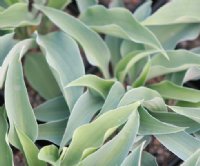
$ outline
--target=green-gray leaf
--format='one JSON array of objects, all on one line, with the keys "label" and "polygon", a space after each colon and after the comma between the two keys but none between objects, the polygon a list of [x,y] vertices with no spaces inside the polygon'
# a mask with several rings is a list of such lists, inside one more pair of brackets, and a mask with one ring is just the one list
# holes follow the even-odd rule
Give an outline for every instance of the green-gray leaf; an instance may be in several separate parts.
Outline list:
[{"label": "green-gray leaf", "polygon": [[[108,66],[110,57],[110,53],[108,48],[98,34],[88,28],[87,26],[77,19],[64,12],[51,8],[37,5],[36,7],[40,10],[53,22],[60,28],[65,32],[72,36],[74,38],[80,43],[84,50],[87,58],[90,63],[95,66],[99,67],[103,73],[105,77],[109,77]],[[90,40],[87,40],[89,36]]]},{"label": "green-gray leaf", "polygon": [[59,120],[66,119],[69,115],[70,114],[69,109],[67,105],[63,96],[61,96],[49,100],[35,108],[34,111],[35,115],[37,120],[47,122],[51,121],[55,121]]},{"label": "green-gray leaf", "polygon": [[74,105],[74,104],[78,98],[82,93],[82,88],[71,88],[65,89],[64,86],[65,86],[70,82],[80,77],[85,74],[84,66],[81,57],[78,46],[74,40],[69,36],[66,34],[62,32],[55,32],[44,36],[38,34],[37,37],[37,41],[41,48],[44,50],[47,61],[62,91],[68,105],[71,111]]},{"label": "green-gray leaf", "polygon": [[1,107],[0,108],[0,140],[1,144],[0,153],[0,165],[8,166],[12,166],[13,164],[13,160],[12,151],[10,147],[7,139],[7,135],[8,125],[6,119],[5,113],[5,109]]},{"label": "green-gray leaf", "polygon": [[42,16],[35,18],[34,14],[30,13],[28,10],[27,4],[25,3],[16,3],[14,4],[8,8],[1,12],[0,13],[0,28],[13,28],[21,26],[32,25],[38,25],[40,23],[41,17]]},{"label": "green-gray leaf", "polygon": [[45,58],[41,53],[31,53],[26,56],[24,67],[25,67],[25,75],[28,81],[31,85],[40,95],[46,99],[50,99],[59,96],[60,94],[61,93],[58,85],[50,70]]}]

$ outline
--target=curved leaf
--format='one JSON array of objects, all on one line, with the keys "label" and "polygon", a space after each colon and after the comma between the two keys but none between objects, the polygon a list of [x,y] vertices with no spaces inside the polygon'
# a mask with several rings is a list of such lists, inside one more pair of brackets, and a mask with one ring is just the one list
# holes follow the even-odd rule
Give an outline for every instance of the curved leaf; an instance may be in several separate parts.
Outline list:
[{"label": "curved leaf", "polygon": [[155,84],[148,86],[152,89],[155,90],[161,94],[164,98],[171,99],[179,100],[184,101],[191,102],[195,103],[200,102],[200,91],[191,88],[187,88],[185,87],[179,86],[169,81],[163,81],[157,84]]},{"label": "curved leaf", "polygon": [[114,166],[119,165],[123,162],[124,158],[128,155],[130,147],[134,141],[135,138],[137,134],[139,126],[139,115],[137,111],[138,110],[134,110],[130,116],[129,116],[128,120],[120,132],[111,140],[106,143],[99,149],[95,152],[90,155],[79,164],[82,165],[93,165],[100,166],[105,165]]},{"label": "curved leaf", "polygon": [[70,87],[79,86],[85,86],[97,92],[104,98],[106,98],[107,95],[111,87],[114,83],[114,80],[106,80],[101,78],[94,75],[86,75],[84,76],[83,76],[75,80],[70,83],[65,87],[66,89]]},{"label": "curved leaf", "polygon": [[17,41],[13,39],[14,33],[9,33],[11,34],[7,34],[3,36],[0,36],[0,46],[1,50],[0,55],[0,89],[2,88],[5,80],[7,68],[9,63],[9,60],[11,55],[9,55],[9,52],[17,42]]},{"label": "curved leaf", "polygon": [[39,125],[39,131],[37,140],[46,140],[52,142],[57,145],[59,145],[62,139],[63,134],[67,123],[67,119],[63,119],[65,120],[53,121],[42,124]]},{"label": "curved leaf", "polygon": [[174,106],[167,106],[175,112],[179,114],[187,117],[199,123],[200,123],[200,108],[183,107],[182,107]]},{"label": "curved leaf", "polygon": [[21,26],[32,25],[37,25],[39,24],[41,20],[41,16],[37,17],[33,14],[28,11],[28,7],[26,3],[16,3],[14,4],[8,8],[1,12],[0,13],[0,28],[13,28]]},{"label": "curved leaf", "polygon": [[15,129],[17,134],[21,145],[23,147],[21,147],[26,158],[27,162],[29,166],[46,166],[46,164],[42,161],[38,159],[38,156],[39,150],[36,145],[32,142],[32,140],[27,137],[23,132],[16,128]]},{"label": "curved leaf", "polygon": [[150,115],[145,108],[140,107],[139,109],[140,119],[140,123],[139,134],[144,135],[156,135],[163,134],[176,133],[184,130],[187,128],[175,126],[170,124],[168,124],[157,119]]},{"label": "curved leaf", "polygon": [[35,108],[34,111],[35,115],[37,120],[46,122],[53,121],[61,120],[66,119],[69,115],[70,114],[69,109],[66,103],[64,98],[61,96],[49,100]]},{"label": "curved leaf", "polygon": [[200,141],[196,139],[192,136],[184,132],[181,132],[177,133],[162,135],[155,135],[158,140],[168,149],[180,158],[180,159],[185,160],[191,156],[194,152],[200,148]]},{"label": "curved leaf", "polygon": [[127,106],[121,107],[111,111],[105,113],[98,118],[96,120],[89,124],[84,125],[75,130],[72,140],[72,141],[64,157],[63,161],[60,165],[73,165],[77,163],[78,163],[81,158],[83,151],[88,148],[93,147],[93,148],[98,147],[103,144],[104,140],[105,133],[111,128],[118,126],[119,126],[125,123],[132,112],[135,111],[140,104],[141,103],[137,102],[135,103]]},{"label": "curved leaf", "polygon": [[66,34],[62,32],[54,32],[44,36],[38,34],[37,37],[37,42],[43,50],[44,50],[47,61],[51,69],[53,74],[57,81],[69,107],[71,111],[75,103],[78,98],[82,93],[82,88],[78,88],[74,89],[73,88],[65,89],[64,86],[65,86],[70,82],[80,77],[85,74],[84,66],[81,57],[78,46],[74,40],[69,36]]},{"label": "curved leaf", "polygon": [[105,7],[101,6],[96,6],[89,8],[85,13],[81,15],[80,19],[85,23],[90,26],[95,30],[99,32],[130,40],[134,42],[139,43],[145,44],[153,48],[158,51],[162,52],[165,57],[167,57],[166,53],[165,52],[156,37],[147,28],[143,26],[136,20],[134,18],[131,13],[127,10],[122,8],[116,8],[106,9]]},{"label": "curved leaf", "polygon": [[177,50],[175,51],[167,51],[167,52],[169,59],[170,60],[167,60],[158,54],[151,59],[151,63],[152,65],[148,75],[148,79],[149,79],[162,75],[174,72],[177,72],[185,70],[193,66],[199,66],[200,62],[200,56],[197,54],[184,50]]},{"label": "curved leaf", "polygon": [[97,4],[97,0],[83,0],[85,1],[81,0],[76,0],[76,2],[78,6],[80,12],[82,13],[86,11],[89,7]]},{"label": "curved leaf", "polygon": [[28,39],[17,43],[11,52],[10,51],[11,59],[9,63],[9,67],[7,72],[7,76],[5,84],[5,105],[7,112],[8,117],[11,127],[10,126],[9,136],[10,142],[16,146],[17,146],[16,139],[18,141],[16,133],[12,130],[14,130],[14,126],[16,127],[27,136],[30,140],[35,141],[37,136],[38,128],[36,120],[31,106],[29,100],[24,81],[22,68],[21,59],[23,55],[29,48],[32,43],[32,40]]},{"label": "curved leaf", "polygon": [[42,54],[38,53],[32,53],[27,55],[26,57],[24,66],[25,70],[25,75],[28,81],[31,85],[40,95],[46,99],[51,99],[51,98],[59,96],[60,94],[61,93],[58,85],[50,70],[45,58]]},{"label": "curved leaf", "polygon": [[82,95],[80,97],[75,104],[73,109],[69,117],[69,119],[60,145],[61,148],[65,146],[65,144],[69,142],[71,139],[74,132],[76,128],[80,127],[82,125],[89,123],[97,112],[102,108],[103,102],[102,98],[98,97],[100,96],[95,96],[89,91],[87,91]]},{"label": "curved leaf", "polygon": [[142,153],[144,146],[145,142],[144,142],[141,144],[132,151],[125,159],[121,165],[122,166],[130,166],[128,165],[132,166],[130,165],[134,166],[132,165],[136,166],[140,166],[141,164]]},{"label": "curved leaf", "polygon": [[[90,30],[87,26],[77,19],[69,15],[68,14],[52,8],[36,5],[35,5],[37,9],[41,10],[46,16],[60,28],[65,32],[72,36],[75,39],[80,43],[84,50],[87,58],[90,63],[95,66],[99,67],[103,73],[105,77],[109,77],[108,66],[110,57],[110,53],[108,48],[101,38],[94,31]],[[87,40],[89,36],[90,40]]]},{"label": "curved leaf", "polygon": [[181,23],[193,23],[200,22],[200,15],[198,6],[200,5],[200,1],[198,0],[193,0],[192,3],[187,0],[174,0],[176,1],[172,1],[169,3],[160,8],[159,10],[149,17],[143,22],[143,24],[148,25],[165,25]]},{"label": "curved leaf", "polygon": [[5,112],[5,108],[4,110],[1,106],[0,109],[0,140],[1,144],[0,153],[0,165],[11,166],[13,165],[13,159],[11,147],[9,145],[7,135],[8,125],[6,119]]}]

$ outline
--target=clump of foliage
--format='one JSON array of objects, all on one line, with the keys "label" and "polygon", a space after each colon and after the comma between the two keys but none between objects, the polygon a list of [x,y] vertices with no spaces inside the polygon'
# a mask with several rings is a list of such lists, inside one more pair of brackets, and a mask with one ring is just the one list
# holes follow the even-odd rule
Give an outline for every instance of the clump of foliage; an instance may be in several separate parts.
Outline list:
[{"label": "clump of foliage", "polygon": [[[0,108],[0,165],[8,166],[13,165],[13,157],[10,144],[24,153],[28,166],[42,166],[48,163],[55,166],[71,166],[75,165],[90,166],[150,166],[157,166],[155,158],[143,150],[150,142],[152,135],[158,139],[163,145],[184,161],[182,166],[200,166],[200,91],[183,86],[187,81],[200,79],[200,49],[196,48],[191,50],[175,49],[178,43],[182,41],[195,39],[199,35],[200,29],[200,0],[174,0],[168,3],[151,15],[151,1],[147,0],[133,13],[124,8],[121,0],[113,0],[108,9],[98,4],[96,0],[76,0],[80,11],[80,17],[76,18],[62,10],[69,4],[71,0],[49,0],[48,3],[38,0],[33,3],[21,0],[9,1],[0,1],[0,82],[0,87],[5,93],[5,105]],[[33,109],[30,104],[25,84],[23,70],[29,83],[46,101],[37,107]],[[98,68],[100,72],[89,74],[88,67],[84,65],[82,56],[80,52],[83,52],[89,64]],[[39,148],[35,142],[38,140],[47,140],[53,144]],[[160,83],[153,78],[160,78]],[[22,67],[22,57],[25,60]],[[100,34],[104,34],[103,38]]]}]

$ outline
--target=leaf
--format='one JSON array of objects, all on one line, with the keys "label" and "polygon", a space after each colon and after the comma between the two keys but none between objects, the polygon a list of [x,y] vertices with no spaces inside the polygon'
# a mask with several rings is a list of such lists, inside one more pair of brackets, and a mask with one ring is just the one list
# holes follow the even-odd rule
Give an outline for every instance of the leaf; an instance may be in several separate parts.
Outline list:
[{"label": "leaf", "polygon": [[2,88],[5,80],[6,74],[9,58],[12,55],[9,55],[9,52],[17,42],[17,41],[13,39],[13,37],[14,33],[9,33],[11,34],[7,34],[3,36],[0,36],[0,48],[2,48],[0,54],[0,89]]},{"label": "leaf", "polygon": [[105,7],[101,6],[96,6],[89,8],[85,13],[81,15],[80,19],[85,23],[95,30],[95,31],[114,36],[133,41],[133,42],[145,44],[158,51],[162,52],[167,59],[167,55],[165,53],[165,52],[160,44],[151,31],[150,31],[145,27],[140,24],[137,20],[135,20],[131,13],[127,10],[122,8],[116,8],[106,9]]},{"label": "leaf", "polygon": [[53,74],[57,81],[65,98],[70,110],[71,111],[75,103],[78,98],[82,93],[82,88],[73,88],[65,89],[64,86],[65,86],[72,81],[80,77],[85,74],[84,66],[81,57],[78,46],[73,39],[66,34],[62,32],[54,32],[44,36],[38,34],[37,37],[37,42],[43,50],[45,53],[46,59],[51,69]]},{"label": "leaf", "polygon": [[0,153],[0,165],[11,166],[13,165],[13,159],[11,147],[10,148],[7,136],[8,125],[6,119],[5,113],[5,109],[1,107],[0,108],[0,140],[1,144]]},{"label": "leaf", "polygon": [[143,44],[139,44],[131,41],[129,40],[123,40],[123,41],[120,48],[120,52],[122,56],[122,57],[127,56],[130,52],[137,51],[144,51],[145,49]]},{"label": "leaf", "polygon": [[171,106],[167,106],[175,112],[179,114],[187,117],[199,123],[200,123],[200,108],[185,107]]},{"label": "leaf", "polygon": [[61,0],[57,1],[53,0],[49,0],[48,2],[48,6],[59,9],[64,9],[64,7],[65,7],[72,2],[70,1],[72,0]]},{"label": "leaf", "polygon": [[[200,124],[187,117],[183,116],[183,115],[172,112],[149,112],[152,116],[161,121],[167,123],[177,126],[183,127],[187,127],[185,131],[189,133],[192,133],[199,130],[200,126]],[[183,108],[184,110],[184,107],[180,107]]]},{"label": "leaf", "polygon": [[156,135],[163,134],[176,133],[185,130],[185,128],[184,127],[180,127],[163,122],[150,115],[145,108],[140,107],[139,110],[140,117],[140,121],[139,134],[144,135]]},{"label": "leaf", "polygon": [[118,105],[121,99],[125,93],[125,90],[123,86],[120,82],[115,82],[112,87],[111,87],[109,92],[107,96],[100,112],[100,114],[102,114],[110,110],[117,108]]},{"label": "leaf", "polygon": [[22,147],[23,152],[26,158],[27,162],[29,166],[46,166],[46,164],[42,161],[38,159],[38,155],[39,151],[35,144],[33,143],[31,139],[28,139],[30,138],[26,136],[23,132],[16,128],[15,129],[17,134]]},{"label": "leaf", "polygon": [[101,109],[103,104],[104,100],[98,96],[94,96],[90,91],[86,91],[83,95],[82,94],[75,104],[71,114],[69,117],[69,118],[63,137],[60,146],[61,148],[65,146],[71,139],[74,132],[76,128],[80,127],[82,125],[89,123],[97,112]]},{"label": "leaf", "polygon": [[162,45],[166,50],[173,50],[179,42],[187,40],[193,40],[198,37],[200,30],[200,24],[194,23],[190,24],[184,23],[180,24],[168,25],[148,26],[148,27],[158,39]]},{"label": "leaf", "polygon": [[196,80],[200,79],[200,68],[198,67],[192,67],[190,68],[189,68],[185,74],[183,81],[183,83],[185,83],[192,80]]},{"label": "leaf", "polygon": [[110,36],[106,36],[105,39],[105,41],[107,45],[110,50],[111,54],[111,62],[113,67],[115,67],[119,60],[121,59],[120,48],[122,41],[122,39],[116,37]]},{"label": "leaf", "polygon": [[142,154],[142,160],[141,165],[144,166],[150,166],[148,165],[154,166],[158,166],[158,165],[154,156],[149,153],[145,151],[143,151]]},{"label": "leaf", "polygon": [[163,97],[169,99],[173,99],[178,100],[191,102],[195,103],[200,102],[200,92],[197,90],[191,88],[181,87],[183,86],[178,86],[175,84],[171,82],[167,81],[162,81],[162,82],[148,86],[152,89],[155,90],[160,93]]},{"label": "leaf", "polygon": [[96,91],[101,96],[105,99],[111,87],[114,83],[114,80],[106,80],[101,78],[94,75],[92,75],[88,74],[88,75],[83,76],[75,80],[68,84],[65,88],[81,86],[85,86],[91,89],[92,90]]},{"label": "leaf", "polygon": [[[110,58],[110,53],[108,48],[98,34],[91,30],[84,24],[82,22],[66,13],[56,10],[52,8],[36,5],[35,5],[37,9],[41,10],[45,15],[61,29],[68,34],[78,41],[83,48],[85,52],[86,56],[88,60],[91,64],[100,68],[103,73],[105,77],[109,77],[108,66]],[[90,40],[87,40],[89,36]]]},{"label": "leaf", "polygon": [[14,126],[16,127],[27,136],[30,140],[35,141],[37,136],[38,128],[36,120],[30,103],[29,100],[24,81],[22,68],[21,59],[23,55],[29,48],[32,43],[32,39],[28,39],[18,43],[13,49],[9,56],[11,56],[9,67],[7,72],[7,76],[5,84],[5,105],[7,112],[8,117],[11,127],[10,125],[9,138],[10,140],[13,145],[17,146],[16,139],[17,141],[17,136],[15,132],[13,132],[14,128]]},{"label": "leaf", "polygon": [[185,160],[191,156],[196,150],[200,148],[200,141],[199,141],[192,136],[184,132],[181,132],[177,133],[162,135],[155,135],[158,140],[168,149],[181,159],[184,160]]},{"label": "leaf", "polygon": [[50,70],[45,58],[42,54],[38,53],[31,53],[26,56],[24,67],[25,67],[25,75],[28,81],[31,85],[40,95],[46,99],[50,99],[56,97],[60,95],[60,90],[53,75]]},{"label": "leaf", "polygon": [[199,66],[200,62],[200,56],[191,52],[184,50],[178,50],[174,51],[167,51],[168,57],[169,55],[169,60],[167,60],[158,54],[151,59],[151,64],[152,64],[151,68],[149,72],[148,79],[149,79],[166,74],[174,72],[177,72],[182,71],[194,66]]},{"label": "leaf", "polygon": [[126,92],[124,96],[122,98],[118,106],[124,106],[133,102],[139,101],[143,101],[142,104],[145,107],[152,111],[160,112],[161,111],[167,111],[167,107],[166,107],[164,102],[159,93],[158,92],[145,87],[141,87],[137,88],[134,88]]},{"label": "leaf", "polygon": [[54,166],[58,166],[60,165],[59,154],[58,148],[54,145],[47,145],[49,146],[44,146],[39,152],[38,157],[39,159],[49,163]]},{"label": "leaf", "polygon": [[145,142],[144,142],[137,147],[126,157],[121,165],[122,166],[130,166],[128,165],[132,166],[130,165],[139,166],[141,165],[142,152],[144,147]]},{"label": "leaf", "polygon": [[145,2],[137,8],[136,9],[134,13],[134,18],[141,22],[142,21],[149,17],[152,11],[151,7],[152,5],[152,1],[150,0],[148,0]]},{"label": "leaf", "polygon": [[36,18],[35,19],[35,15],[29,12],[28,9],[27,4],[25,3],[16,3],[6,9],[2,12],[0,12],[0,28],[13,28],[21,26],[32,25],[38,25],[40,23],[41,19],[41,17],[40,16]]},{"label": "leaf", "polygon": [[199,10],[198,6],[200,5],[200,1],[199,0],[195,0],[191,3],[187,0],[175,0],[177,1],[172,1],[169,3],[160,8],[159,10],[149,17],[143,22],[143,24],[148,25],[165,25],[181,23],[193,23],[200,22],[200,17]]},{"label": "leaf", "polygon": [[39,131],[37,140],[46,140],[51,142],[57,145],[59,145],[62,139],[62,137],[64,133],[67,122],[67,119],[65,119],[63,120],[53,121],[42,124],[39,125]]},{"label": "leaf", "polygon": [[85,1],[81,0],[76,0],[76,2],[78,6],[80,13],[82,13],[86,11],[89,7],[97,4],[97,0],[83,0]]},{"label": "leaf", "polygon": [[75,130],[72,140],[72,141],[64,157],[63,161],[60,165],[70,165],[68,166],[78,163],[81,158],[83,151],[88,148],[93,147],[93,148],[98,147],[103,144],[104,140],[104,136],[107,131],[111,128],[118,126],[119,126],[125,123],[132,112],[136,110],[140,103],[138,102],[137,102],[130,105],[118,108],[105,113],[95,120],[89,124],[84,125]]},{"label": "leaf", "polygon": [[123,162],[124,158],[128,155],[130,147],[134,141],[135,138],[138,131],[139,123],[139,115],[137,111],[138,110],[134,110],[130,116],[129,116],[128,120],[125,125],[119,133],[111,140],[106,143],[99,149],[95,152],[90,155],[85,159],[82,161],[80,165],[94,165],[98,166],[107,165],[112,166],[119,165]]},{"label": "leaf", "polygon": [[151,66],[151,62],[149,60],[145,65],[142,71],[138,77],[133,83],[132,86],[135,87],[139,87],[144,85],[147,79],[148,74]]},{"label": "leaf", "polygon": [[53,121],[61,120],[66,119],[69,115],[70,114],[69,109],[66,103],[64,98],[61,96],[49,100],[35,108],[34,111],[35,115],[37,120],[46,122]]},{"label": "leaf", "polygon": [[199,166],[198,165],[197,163],[200,157],[199,158],[200,154],[200,149],[198,149],[198,150],[193,153],[195,154],[193,154],[182,164],[180,165],[183,166],[193,166],[191,165],[195,166]]}]

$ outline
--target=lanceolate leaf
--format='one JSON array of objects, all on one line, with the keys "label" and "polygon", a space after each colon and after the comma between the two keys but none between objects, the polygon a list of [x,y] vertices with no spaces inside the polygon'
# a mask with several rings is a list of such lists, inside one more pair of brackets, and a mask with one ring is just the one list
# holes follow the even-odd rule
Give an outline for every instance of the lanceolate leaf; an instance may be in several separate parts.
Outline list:
[{"label": "lanceolate leaf", "polygon": [[181,132],[177,133],[162,135],[156,135],[156,137],[162,144],[176,155],[183,160],[185,160],[191,156],[196,150],[200,148],[200,141],[196,139],[192,136],[184,132]]},{"label": "lanceolate leaf", "polygon": [[24,81],[22,69],[21,59],[24,53],[25,53],[32,43],[32,40],[27,39],[19,43],[14,47],[7,74],[7,76],[5,84],[5,105],[7,112],[8,117],[11,127],[10,126],[9,137],[10,140],[16,147],[17,145],[16,141],[17,139],[16,133],[12,131],[14,131],[14,126],[16,127],[31,140],[34,142],[37,136],[37,132],[38,128],[34,114],[31,106],[29,100]]},{"label": "lanceolate leaf", "polygon": [[40,95],[46,99],[49,99],[60,95],[60,93],[61,93],[58,85],[50,70],[45,58],[42,54],[38,53],[31,53],[26,56],[25,65],[24,64],[25,70],[25,74],[27,79],[31,85]]},{"label": "lanceolate leaf", "polygon": [[13,165],[13,162],[12,151],[9,145],[7,135],[8,125],[6,119],[5,112],[4,108],[0,107],[0,140],[1,144],[0,153],[0,165],[11,166]]},{"label": "lanceolate leaf", "polygon": [[52,98],[54,99],[49,100],[35,108],[34,111],[35,115],[37,120],[46,122],[53,121],[62,120],[68,118],[69,114],[70,114],[69,109],[67,105],[63,96],[59,96],[61,97]]},{"label": "lanceolate leaf", "polygon": [[198,6],[200,5],[200,1],[198,0],[193,0],[192,3],[187,0],[174,0],[176,1],[171,1],[171,2],[167,4],[162,7],[156,12],[151,16],[146,19],[143,23],[143,24],[148,25],[165,25],[181,23],[195,23],[200,22],[200,15]]},{"label": "lanceolate leaf", "polygon": [[3,86],[3,82],[4,84],[7,69],[9,58],[12,55],[8,55],[10,50],[11,50],[13,46],[17,43],[17,41],[13,39],[14,33],[10,33],[12,34],[7,34],[3,36],[0,37],[0,46],[1,50],[0,55],[0,90]]},{"label": "lanceolate leaf", "polygon": [[65,146],[71,139],[75,129],[81,126],[81,125],[89,123],[95,115],[102,107],[104,101],[101,97],[97,96],[95,96],[89,91],[87,91],[82,95],[80,97],[75,104],[71,114],[68,121],[67,126],[64,133],[61,144],[60,145],[61,148]]},{"label": "lanceolate leaf", "polygon": [[38,157],[39,159],[49,163],[53,165],[54,166],[59,166],[60,164],[59,156],[59,152],[58,148],[54,145],[50,145],[43,147],[39,152]]},{"label": "lanceolate leaf", "polygon": [[170,73],[182,71],[187,69],[193,66],[199,66],[200,62],[200,56],[197,54],[184,50],[178,50],[174,51],[168,51],[167,53],[169,57],[169,60],[167,60],[158,54],[151,59],[151,65],[152,65],[148,75],[148,79],[162,75]]},{"label": "lanceolate leaf", "polygon": [[83,0],[85,1],[81,0],[76,0],[76,2],[81,13],[86,11],[89,7],[97,4],[97,0]]},{"label": "lanceolate leaf", "polygon": [[195,166],[198,166],[198,163],[197,163],[200,158],[200,149],[198,149],[195,153],[190,156],[183,164],[180,165],[183,166],[193,166],[191,165]]},{"label": "lanceolate leaf", "polygon": [[[77,19],[69,15],[68,14],[52,8],[40,6],[35,6],[40,10],[53,22],[60,28],[65,32],[72,36],[74,38],[80,43],[84,50],[87,58],[88,60],[92,65],[97,66],[101,69],[105,77],[109,76],[108,70],[108,66],[110,57],[110,53],[108,48],[98,34],[88,28],[87,26]],[[89,41],[88,39],[89,36]]]},{"label": "lanceolate leaf", "polygon": [[141,144],[132,151],[125,159],[121,165],[122,166],[130,166],[128,165],[132,166],[130,165],[139,166],[141,165],[142,152],[144,147],[145,142],[144,142]]},{"label": "lanceolate leaf", "polygon": [[119,8],[106,9],[105,7],[101,6],[90,7],[83,15],[82,14],[80,19],[88,25],[98,32],[104,33],[110,35],[123,38],[123,39],[127,39],[135,42],[145,44],[155,49],[160,51],[167,57],[160,44],[153,34],[146,28],[138,23],[134,18],[131,13],[127,10]]},{"label": "lanceolate leaf", "polygon": [[142,104],[145,107],[152,111],[166,111],[167,109],[164,102],[159,93],[153,90],[143,87],[138,87],[140,88],[136,88],[132,89],[125,93],[125,94],[122,98],[118,106],[124,106],[133,102],[138,101],[143,101]]},{"label": "lanceolate leaf", "polygon": [[141,22],[142,21],[149,17],[150,13],[151,15],[152,10],[151,8],[152,4],[152,0],[147,0],[147,1],[143,3],[143,4],[138,7],[134,13],[134,17],[139,21]]},{"label": "lanceolate leaf", "polygon": [[107,95],[110,89],[114,83],[114,80],[106,80],[101,78],[94,75],[86,75],[84,76],[79,78],[73,81],[65,87],[66,89],[70,87],[79,86],[85,86],[92,90],[96,91],[97,93],[104,98],[106,98]]},{"label": "lanceolate leaf", "polygon": [[26,3],[16,3],[14,4],[8,8],[1,12],[0,13],[0,28],[13,28],[21,26],[30,25],[38,25],[40,23],[41,17],[34,17],[36,16],[32,13],[28,11],[28,7]]},{"label": "lanceolate leaf", "polygon": [[105,144],[99,149],[95,152],[90,155],[79,164],[82,165],[94,165],[98,166],[107,165],[111,166],[120,165],[129,152],[130,147],[134,141],[135,138],[138,131],[139,125],[139,115],[137,111],[138,110],[134,110],[130,116],[129,116],[128,120],[125,125],[117,136],[116,136],[111,140]]},{"label": "lanceolate leaf", "polygon": [[53,121],[42,124],[39,125],[39,131],[37,140],[46,140],[58,145],[59,145],[62,139],[62,137],[64,133],[67,122],[67,119],[63,119],[65,120]]},{"label": "lanceolate leaf", "polygon": [[152,155],[149,153],[145,151],[143,151],[142,154],[142,160],[141,165],[144,166],[150,166],[148,165],[154,166],[158,166],[157,161],[156,163],[156,158]]},{"label": "lanceolate leaf", "polygon": [[53,0],[49,0],[48,2],[48,6],[59,9],[63,9],[65,7],[70,3],[71,3],[71,0],[61,0],[57,1]]},{"label": "lanceolate leaf", "polygon": [[167,25],[149,26],[148,27],[154,34],[158,39],[162,45],[165,49],[170,50],[175,49],[176,46],[179,42],[187,40],[192,40],[199,36],[200,28],[200,24],[195,23],[189,24],[185,23],[183,24]]},{"label": "lanceolate leaf", "polygon": [[185,87],[179,86],[171,82],[167,81],[163,81],[160,83],[151,85],[150,88],[159,92],[164,98],[173,99],[184,101],[191,102],[195,103],[200,102],[200,92],[197,90],[191,88],[187,88]]},{"label": "lanceolate leaf", "polygon": [[200,108],[183,107],[182,107],[172,106],[167,106],[175,112],[179,114],[187,117],[194,120],[195,121],[199,123],[200,123]]},{"label": "lanceolate leaf", "polygon": [[140,103],[138,102],[135,103],[127,106],[121,107],[111,111],[107,112],[101,116],[91,123],[86,125],[84,125],[75,130],[72,140],[72,141],[64,157],[63,161],[61,165],[73,165],[77,163],[81,158],[82,154],[85,149],[93,147],[93,148],[97,148],[103,144],[104,140],[105,133],[111,128],[119,126],[125,123],[132,112],[136,110]]},{"label": "lanceolate leaf", "polygon": [[[187,129],[185,131],[189,133],[194,133],[194,132],[199,130],[200,126],[200,123],[196,122],[195,121],[180,114],[175,113],[171,112],[149,112],[152,116],[161,121],[167,123],[177,126],[184,127]],[[184,107],[180,107],[183,108],[184,110]]]},{"label": "lanceolate leaf", "polygon": [[62,91],[71,112],[75,102],[82,93],[82,88],[78,88],[74,89],[72,88],[65,89],[64,86],[65,86],[70,82],[80,77],[85,73],[83,64],[79,50],[77,45],[73,39],[66,34],[62,32],[55,32],[49,34],[45,36],[39,35],[37,37],[37,41],[40,46],[44,50],[47,61]]},{"label": "lanceolate leaf", "polygon": [[174,133],[179,132],[185,130],[185,128],[183,127],[179,127],[169,124],[168,124],[157,119],[150,115],[147,110],[141,107],[139,108],[140,120],[140,124],[139,133],[142,135],[161,134]]},{"label": "lanceolate leaf", "polygon": [[46,166],[46,164],[42,161],[38,159],[38,156],[39,150],[32,140],[27,137],[23,132],[16,128],[15,129],[20,142],[22,150],[26,158],[27,162],[29,166]]},{"label": "lanceolate leaf", "polygon": [[125,78],[126,75],[130,70],[136,63],[144,58],[149,56],[154,53],[156,52],[154,51],[144,51],[142,52],[134,51],[130,53],[122,59],[119,62],[116,67],[116,72],[115,70],[116,76],[119,80],[123,82]]},{"label": "lanceolate leaf", "polygon": [[120,82],[115,82],[112,87],[111,87],[106,99],[105,100],[105,101],[100,112],[100,114],[102,114],[110,110],[117,108],[118,105],[122,97],[125,93],[125,90],[123,86]]}]

